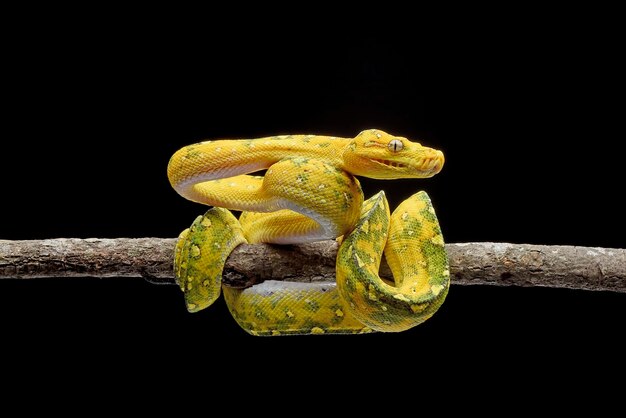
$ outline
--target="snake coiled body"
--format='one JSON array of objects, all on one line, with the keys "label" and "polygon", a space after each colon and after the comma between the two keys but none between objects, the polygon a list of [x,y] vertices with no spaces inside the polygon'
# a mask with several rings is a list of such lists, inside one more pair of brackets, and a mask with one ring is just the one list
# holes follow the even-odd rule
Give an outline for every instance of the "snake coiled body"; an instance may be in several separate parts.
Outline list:
[{"label": "snake coiled body", "polygon": [[[244,330],[255,335],[350,333],[377,331],[402,331],[422,322],[434,314],[445,298],[449,284],[448,264],[440,228],[430,201],[425,192],[418,192],[404,202],[391,214],[383,191],[365,201],[357,176],[384,179],[431,177],[442,169],[444,159],[441,152],[379,130],[362,131],[355,139],[308,135],[289,135],[247,140],[206,141],[182,148],[173,155],[168,166],[168,176],[174,189],[186,199],[215,207],[200,217],[181,235],[176,248],[175,269],[177,281],[184,293],[188,310],[194,312],[210,306],[223,291],[226,302],[234,318]],[[336,283],[263,282],[246,289],[235,289],[221,286],[221,273],[226,259],[232,250],[241,243],[260,243],[293,244],[343,237],[338,254]],[[383,252],[394,275],[394,283],[386,282],[377,275]],[[228,209],[243,211],[237,220]],[[264,176],[248,175],[261,170],[267,170]]]}]

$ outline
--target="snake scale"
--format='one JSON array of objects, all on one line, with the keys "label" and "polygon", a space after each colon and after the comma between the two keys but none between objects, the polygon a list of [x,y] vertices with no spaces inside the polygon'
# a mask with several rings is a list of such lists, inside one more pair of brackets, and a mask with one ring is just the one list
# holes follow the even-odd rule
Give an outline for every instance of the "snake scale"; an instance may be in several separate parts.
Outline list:
[{"label": "snake scale", "polygon": [[[430,318],[444,301],[449,287],[448,262],[440,227],[428,195],[422,190],[404,201],[391,214],[384,192],[380,192],[365,201],[357,176],[379,179],[427,178],[439,173],[445,160],[442,152],[376,129],[368,129],[351,138],[310,135],[285,135],[255,139],[206,141],[181,148],[172,156],[168,165],[168,177],[173,188],[186,199],[213,207],[182,232],[177,243],[174,266],[177,283],[184,293],[187,310],[196,312],[210,306],[222,292],[232,316],[243,329],[252,335],[268,335],[394,332],[406,330]],[[266,281],[245,289],[236,289],[221,285],[221,275],[226,259],[235,247],[243,243],[293,244],[341,238],[336,264],[336,283],[311,283]],[[393,274],[393,281],[381,279],[377,273],[384,254]],[[229,210],[243,211],[238,220]],[[265,169],[265,176],[249,175]]]}]

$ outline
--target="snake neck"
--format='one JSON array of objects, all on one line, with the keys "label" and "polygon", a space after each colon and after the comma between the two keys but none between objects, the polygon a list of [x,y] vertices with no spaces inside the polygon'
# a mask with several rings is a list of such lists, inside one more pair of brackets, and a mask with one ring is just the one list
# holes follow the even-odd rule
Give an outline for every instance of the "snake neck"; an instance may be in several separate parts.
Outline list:
[{"label": "snake neck", "polygon": [[348,146],[351,139],[325,136],[305,135],[285,135],[248,140],[229,140],[207,141],[187,146],[177,151],[172,157],[168,165],[168,177],[173,188],[183,196],[187,195],[190,188],[195,184],[207,181],[227,178],[250,173],[266,169],[280,160],[292,158],[298,158],[304,163],[309,159],[321,160],[335,167],[342,168],[343,162],[342,157],[344,149]]}]

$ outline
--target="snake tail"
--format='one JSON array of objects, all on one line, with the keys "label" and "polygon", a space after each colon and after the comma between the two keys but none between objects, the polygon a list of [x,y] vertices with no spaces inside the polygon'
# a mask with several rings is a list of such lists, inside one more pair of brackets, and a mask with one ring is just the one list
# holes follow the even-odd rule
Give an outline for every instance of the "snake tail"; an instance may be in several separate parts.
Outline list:
[{"label": "snake tail", "polygon": [[369,333],[371,329],[359,321],[350,313],[343,300],[337,291],[335,283],[306,283],[269,280],[245,289],[223,288],[224,298],[233,317],[244,330],[252,335],[263,336],[318,334],[346,334]]}]

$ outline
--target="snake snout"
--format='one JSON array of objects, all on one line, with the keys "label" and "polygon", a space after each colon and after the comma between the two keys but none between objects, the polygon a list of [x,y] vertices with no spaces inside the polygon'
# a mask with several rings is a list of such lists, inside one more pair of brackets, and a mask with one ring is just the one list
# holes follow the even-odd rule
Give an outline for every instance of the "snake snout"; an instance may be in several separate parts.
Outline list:
[{"label": "snake snout", "polygon": [[432,161],[432,168],[433,174],[436,174],[440,172],[443,167],[445,160],[444,154],[441,151],[437,150],[435,152],[435,156]]},{"label": "snake snout", "polygon": [[434,175],[440,172],[444,164],[445,160],[443,153],[441,151],[432,149],[421,161],[420,168],[422,172],[426,173],[430,176]]}]

